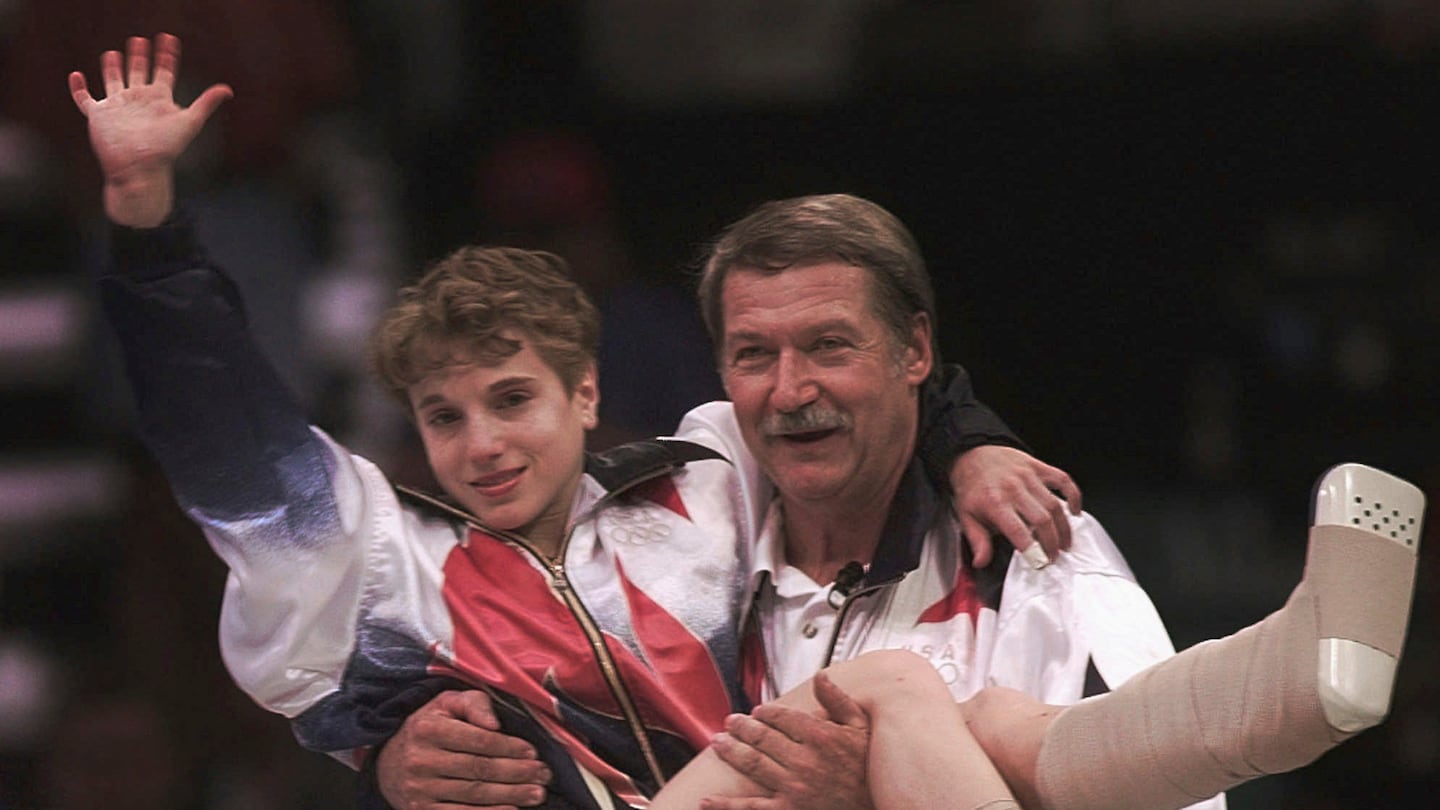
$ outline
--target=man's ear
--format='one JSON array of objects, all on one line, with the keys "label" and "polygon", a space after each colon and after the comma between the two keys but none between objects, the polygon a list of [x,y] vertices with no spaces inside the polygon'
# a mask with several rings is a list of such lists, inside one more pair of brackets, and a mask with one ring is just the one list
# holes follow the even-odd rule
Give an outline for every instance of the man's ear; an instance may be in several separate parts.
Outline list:
[{"label": "man's ear", "polygon": [[912,315],[908,341],[904,349],[902,364],[907,383],[918,386],[929,376],[934,364],[933,341],[933,330],[928,313],[918,312]]},{"label": "man's ear", "polygon": [[572,395],[572,402],[579,411],[583,427],[587,430],[594,429],[598,424],[598,410],[600,399],[598,384],[598,373],[595,363],[591,362],[587,366],[577,382]]}]

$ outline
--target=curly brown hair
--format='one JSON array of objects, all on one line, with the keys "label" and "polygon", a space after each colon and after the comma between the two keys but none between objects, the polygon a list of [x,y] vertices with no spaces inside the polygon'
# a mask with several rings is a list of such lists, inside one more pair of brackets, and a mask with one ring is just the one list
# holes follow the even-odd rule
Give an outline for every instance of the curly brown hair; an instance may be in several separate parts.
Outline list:
[{"label": "curly brown hair", "polygon": [[523,348],[515,333],[522,335],[571,392],[595,359],[600,331],[598,311],[571,275],[565,260],[551,253],[503,247],[464,246],[432,265],[416,283],[400,289],[396,303],[379,322],[370,347],[370,365],[386,390],[408,409],[408,388],[440,368],[469,363],[496,364]]}]

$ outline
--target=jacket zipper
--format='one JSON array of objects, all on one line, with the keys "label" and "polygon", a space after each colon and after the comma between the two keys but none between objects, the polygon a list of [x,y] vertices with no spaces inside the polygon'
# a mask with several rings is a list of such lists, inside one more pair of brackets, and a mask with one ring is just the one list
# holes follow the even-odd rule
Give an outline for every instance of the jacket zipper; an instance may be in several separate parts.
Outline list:
[{"label": "jacket zipper", "polygon": [[[647,729],[640,717],[639,711],[597,624],[571,586],[563,562],[574,529],[568,530],[553,560],[547,557],[526,539],[513,533],[488,527],[468,513],[422,493],[406,488],[409,492],[459,517],[469,526],[515,543],[537,560],[549,572],[552,586],[561,597],[585,636],[608,687],[620,708],[656,784],[657,791],[665,785],[667,780],[660,765]],[[595,514],[603,502],[637,485],[672,472],[672,468],[664,468],[630,482],[621,490],[607,493],[588,511]]]},{"label": "jacket zipper", "polygon": [[527,544],[522,544],[544,564],[551,575],[552,585],[566,603],[588,641],[609,687],[626,720],[658,788],[665,786],[666,779],[636,705],[620,674],[617,666],[600,629],[570,584],[562,560],[570,538],[568,532],[556,561],[547,560]]}]

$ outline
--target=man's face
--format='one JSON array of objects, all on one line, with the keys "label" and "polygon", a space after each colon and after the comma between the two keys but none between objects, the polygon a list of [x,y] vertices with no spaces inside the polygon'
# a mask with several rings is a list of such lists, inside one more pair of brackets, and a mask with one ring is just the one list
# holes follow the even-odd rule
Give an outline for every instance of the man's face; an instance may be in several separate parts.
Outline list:
[{"label": "man's face", "polygon": [[443,368],[410,387],[409,398],[431,468],[444,491],[489,526],[530,536],[543,546],[561,537],[583,462],[585,429],[595,426],[598,397],[593,369],[588,371],[569,394],[559,376],[534,350],[522,334],[506,334],[523,342],[522,350],[494,366],[471,363]]},{"label": "man's face", "polygon": [[916,388],[931,370],[929,321],[919,315],[904,346],[873,312],[868,271],[838,261],[793,267],[772,275],[738,267],[727,275],[721,293],[724,329],[720,362],[722,378],[735,407],[744,440],[784,498],[855,506],[889,498],[912,452],[917,419]]}]

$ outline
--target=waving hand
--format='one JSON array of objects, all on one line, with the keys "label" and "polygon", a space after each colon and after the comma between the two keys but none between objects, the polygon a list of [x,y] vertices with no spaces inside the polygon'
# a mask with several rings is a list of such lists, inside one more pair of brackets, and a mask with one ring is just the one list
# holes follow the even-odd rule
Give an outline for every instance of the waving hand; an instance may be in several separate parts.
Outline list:
[{"label": "waving hand", "polygon": [[104,201],[107,215],[118,224],[134,227],[153,227],[163,221],[173,204],[175,162],[220,104],[234,95],[228,84],[211,85],[188,108],[176,105],[173,94],[180,58],[180,39],[163,32],[155,37],[152,72],[152,42],[140,36],[128,39],[125,55],[113,50],[101,54],[101,76],[105,92],[102,101],[92,97],[83,72],[72,72],[69,77],[69,89],[77,107],[88,120],[89,137],[104,178]]}]

